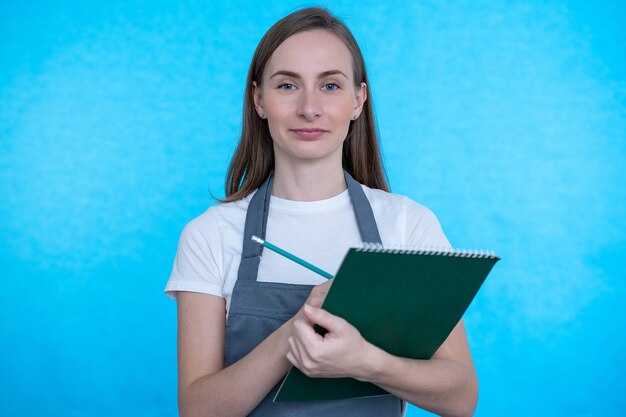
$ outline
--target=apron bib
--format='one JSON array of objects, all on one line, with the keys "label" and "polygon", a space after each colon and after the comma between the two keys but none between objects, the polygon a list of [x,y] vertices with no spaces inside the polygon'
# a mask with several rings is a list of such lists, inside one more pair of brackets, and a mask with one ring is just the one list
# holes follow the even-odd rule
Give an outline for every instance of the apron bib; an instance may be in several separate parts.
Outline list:
[{"label": "apron bib", "polygon": [[[227,323],[225,358],[225,366],[229,366],[247,354],[273,332],[296,314],[306,301],[313,287],[309,285],[263,282],[257,282],[258,270],[263,247],[252,241],[251,237],[255,235],[264,239],[268,217],[273,175],[272,172],[251,199],[246,215],[241,263],[238,272],[238,277],[233,289]],[[403,415],[404,403],[392,394],[378,397],[325,401],[274,403],[273,400],[282,382],[281,380],[249,415],[256,417],[302,417],[306,416],[325,417],[367,416],[378,417],[394,417]],[[382,243],[378,231],[373,212],[360,184],[344,171],[349,194],[355,214],[362,242]]]}]

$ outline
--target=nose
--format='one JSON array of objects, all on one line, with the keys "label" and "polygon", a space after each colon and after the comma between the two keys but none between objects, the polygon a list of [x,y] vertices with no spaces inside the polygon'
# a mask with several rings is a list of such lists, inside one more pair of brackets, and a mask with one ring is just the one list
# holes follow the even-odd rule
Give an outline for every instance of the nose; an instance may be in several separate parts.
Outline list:
[{"label": "nose", "polygon": [[298,116],[308,121],[313,121],[320,117],[322,113],[322,109],[321,104],[317,95],[315,91],[302,90],[298,106],[297,112]]}]

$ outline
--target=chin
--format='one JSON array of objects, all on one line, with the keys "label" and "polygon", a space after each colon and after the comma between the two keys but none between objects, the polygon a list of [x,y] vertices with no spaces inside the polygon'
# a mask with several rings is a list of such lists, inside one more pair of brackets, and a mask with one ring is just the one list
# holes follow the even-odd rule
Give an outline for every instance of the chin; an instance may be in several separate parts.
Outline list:
[{"label": "chin", "polygon": [[331,146],[327,143],[325,144],[320,141],[311,141],[313,142],[300,143],[299,146],[291,146],[288,148],[275,146],[274,152],[277,160],[283,158],[293,160],[297,160],[311,162],[317,160],[330,160],[336,158],[339,153],[338,160],[341,161],[342,146]]}]

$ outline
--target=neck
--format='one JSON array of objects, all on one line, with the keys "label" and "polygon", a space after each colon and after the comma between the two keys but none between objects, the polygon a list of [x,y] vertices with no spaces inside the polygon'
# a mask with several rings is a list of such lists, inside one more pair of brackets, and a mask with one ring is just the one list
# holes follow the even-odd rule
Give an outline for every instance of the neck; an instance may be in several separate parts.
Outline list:
[{"label": "neck", "polygon": [[275,167],[272,194],[277,197],[290,200],[301,201],[316,201],[331,198],[341,193],[347,189],[342,166],[339,164],[333,164],[333,166],[325,166],[329,164],[310,163],[312,164],[298,164],[294,165],[277,163]]}]

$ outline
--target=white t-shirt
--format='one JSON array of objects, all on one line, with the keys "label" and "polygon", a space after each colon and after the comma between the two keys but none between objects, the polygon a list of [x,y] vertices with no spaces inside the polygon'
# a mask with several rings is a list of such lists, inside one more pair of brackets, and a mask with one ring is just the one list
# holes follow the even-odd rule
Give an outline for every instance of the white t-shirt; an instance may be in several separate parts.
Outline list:
[{"label": "white t-shirt", "polygon": [[[240,201],[213,206],[187,224],[180,237],[178,248],[171,275],[164,291],[174,299],[176,291],[187,291],[211,294],[225,298],[228,309],[240,262],[246,213],[252,194]],[[349,248],[361,246],[361,241],[348,190],[330,199],[310,202],[294,201],[271,196],[266,235],[266,240],[335,275]],[[361,185],[373,211],[383,246],[417,247],[421,246],[446,247],[450,246],[435,215],[427,208],[406,197]],[[258,272],[257,281],[318,285],[324,282],[325,278],[269,250],[264,248]]]}]

